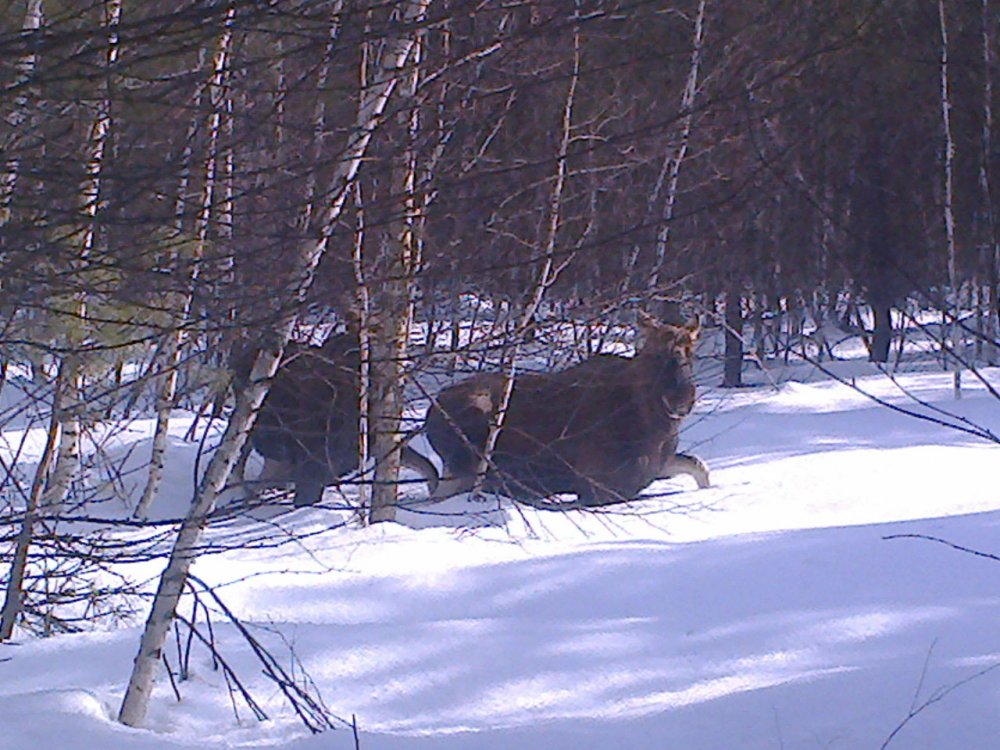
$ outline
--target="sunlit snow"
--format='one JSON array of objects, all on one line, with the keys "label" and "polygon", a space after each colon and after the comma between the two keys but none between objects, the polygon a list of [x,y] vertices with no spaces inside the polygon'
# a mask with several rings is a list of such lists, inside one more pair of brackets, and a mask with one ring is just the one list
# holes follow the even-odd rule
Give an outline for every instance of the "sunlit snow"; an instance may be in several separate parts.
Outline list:
[{"label": "sunlit snow", "polygon": [[[885,537],[920,534],[1000,555],[1000,446],[957,430],[888,410],[843,384],[804,371],[798,381],[734,392],[706,387],[681,443],[710,463],[714,487],[698,492],[689,478],[656,484],[639,503],[598,513],[543,513],[494,501],[453,500],[400,512],[399,523],[358,529],[342,511],[263,509],[210,530],[220,541],[288,534],[302,539],[277,547],[248,548],[202,558],[194,573],[220,587],[219,594],[288,667],[293,650],[334,714],[357,723],[364,750],[596,748],[714,750],[878,749],[901,722],[913,715],[888,747],[993,750],[1000,741],[1000,564],[926,539]],[[271,718],[259,723],[237,702],[239,719],[208,653],[198,650],[179,704],[165,678],[158,682],[146,728],[129,730],[114,721],[138,642],[140,622],[120,630],[19,641],[0,650],[0,748],[33,750],[275,747],[287,750],[354,748],[351,729],[310,737],[235,631],[219,617],[216,624],[219,647]],[[962,400],[955,401],[948,372],[910,372],[893,381],[862,363],[835,363],[859,388],[891,403],[929,413],[913,399],[1000,434],[1000,402],[967,376]],[[192,495],[195,445],[181,440],[191,415],[178,414],[160,517],[178,516]],[[108,446],[140,468],[148,455],[148,424],[137,423]],[[41,447],[33,433],[20,456],[28,461]],[[20,440],[21,423],[5,435],[7,451]],[[156,562],[128,572],[156,577]],[[1000,386],[1000,369],[985,370],[986,378]]]}]

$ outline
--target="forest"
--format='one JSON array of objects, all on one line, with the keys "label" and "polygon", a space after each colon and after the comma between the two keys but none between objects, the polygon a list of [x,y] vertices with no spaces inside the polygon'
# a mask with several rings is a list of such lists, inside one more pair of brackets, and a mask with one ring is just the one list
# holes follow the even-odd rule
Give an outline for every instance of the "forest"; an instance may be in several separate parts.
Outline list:
[{"label": "forest", "polygon": [[[847,0],[393,0],[1,0],[0,5],[0,432],[0,570],[4,570],[0,637],[66,633],[125,620],[141,609],[141,582],[121,577],[120,563],[172,560],[152,609],[120,720],[140,725],[151,680],[194,559],[209,548],[202,532],[220,515],[220,496],[242,481],[253,423],[286,351],[344,332],[357,339],[360,392],[353,524],[389,521],[413,490],[399,455],[434,390],[481,370],[502,373],[509,388],[523,367],[553,370],[598,353],[632,348],[631,332],[646,315],[678,326],[699,322],[703,340],[720,344],[700,351],[699,383],[736,389],[771,361],[830,362],[838,342],[858,336],[870,363],[890,373],[915,337],[961,392],[963,372],[998,396],[979,370],[1000,363],[1000,150],[993,140],[1000,11],[994,2]],[[165,458],[178,412],[190,416],[187,441],[212,440],[187,517],[150,521],[157,497],[172,480]],[[151,419],[149,447],[141,458],[104,449],[134,419]],[[233,377],[235,359],[248,356],[243,379]]]}]

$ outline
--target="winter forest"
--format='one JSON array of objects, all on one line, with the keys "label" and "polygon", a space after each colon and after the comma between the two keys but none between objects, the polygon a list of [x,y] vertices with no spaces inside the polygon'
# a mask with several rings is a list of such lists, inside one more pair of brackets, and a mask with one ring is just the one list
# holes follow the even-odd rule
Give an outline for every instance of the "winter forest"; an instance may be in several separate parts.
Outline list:
[{"label": "winter forest", "polygon": [[[1000,493],[1000,126],[1000,6],[993,0],[525,0],[0,0],[0,748],[485,748],[992,748],[1000,730],[1000,639],[983,625],[1000,616]],[[633,473],[601,468],[622,453]]]}]

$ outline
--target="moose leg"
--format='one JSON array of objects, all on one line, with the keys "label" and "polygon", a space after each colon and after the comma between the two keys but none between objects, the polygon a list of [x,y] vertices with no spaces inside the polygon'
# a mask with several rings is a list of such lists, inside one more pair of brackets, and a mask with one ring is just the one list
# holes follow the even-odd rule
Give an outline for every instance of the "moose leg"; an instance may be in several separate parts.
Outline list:
[{"label": "moose leg", "polygon": [[439,500],[465,493],[471,492],[475,484],[475,480],[474,476],[453,476],[445,466],[445,470],[434,488],[430,494],[430,499],[435,500]]},{"label": "moose leg", "polygon": [[436,468],[431,461],[407,445],[404,445],[401,450],[401,463],[405,466],[419,473],[426,482],[429,496],[434,498],[438,490],[439,478]]},{"label": "moose leg", "polygon": [[670,457],[661,468],[660,478],[664,479],[686,473],[694,478],[700,488],[710,487],[709,470],[705,462],[698,457],[686,454],[678,453]]},{"label": "moose leg", "polygon": [[326,474],[318,467],[307,463],[296,470],[294,479],[295,489],[293,503],[295,507],[302,507],[314,505],[321,500],[325,488],[328,483]]},{"label": "moose leg", "polygon": [[244,486],[249,489],[246,493],[245,500],[249,502],[256,502],[265,490],[286,486],[292,479],[292,465],[288,462],[265,457],[263,466],[257,478],[244,482]]},{"label": "moose leg", "polygon": [[463,443],[460,450],[455,450],[453,444],[447,444],[440,448],[432,441],[433,446],[442,460],[443,465],[439,479],[434,488],[430,488],[430,500],[439,500],[470,492],[474,489],[476,482],[476,474],[478,466],[478,456],[474,449],[471,442],[466,446],[467,437],[461,436]]},{"label": "moose leg", "polygon": [[242,483],[246,483],[246,465],[249,458],[253,451],[252,441],[248,439],[244,443],[237,461],[232,470],[231,475],[235,477]]},{"label": "moose leg", "polygon": [[292,469],[291,463],[269,458],[265,458],[262,469],[255,481],[264,489],[283,485],[291,481]]}]

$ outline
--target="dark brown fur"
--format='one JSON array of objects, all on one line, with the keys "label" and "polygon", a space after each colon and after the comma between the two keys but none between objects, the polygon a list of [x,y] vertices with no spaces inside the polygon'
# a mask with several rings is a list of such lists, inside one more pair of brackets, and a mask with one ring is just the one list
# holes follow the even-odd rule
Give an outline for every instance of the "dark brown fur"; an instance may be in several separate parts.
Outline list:
[{"label": "dark brown fur", "polygon": [[[635,358],[601,354],[557,373],[519,375],[516,379],[506,416],[482,487],[530,502],[561,493],[575,493],[581,506],[596,506],[632,499],[655,479],[677,473],[691,473],[702,487],[708,484],[707,470],[699,459],[677,453],[679,425],[696,402],[691,360],[698,329],[661,324],[644,317],[641,323],[645,341]],[[471,489],[488,434],[490,420],[502,395],[503,377],[497,374],[482,374],[441,391],[426,420],[427,437],[444,462],[443,480],[435,496],[442,497]]]},{"label": "dark brown fur", "polygon": [[[291,342],[287,345],[281,363],[255,421],[250,437],[253,448],[267,460],[261,481],[267,483],[293,482],[295,487],[295,506],[310,505],[319,501],[324,488],[358,467],[360,407],[360,356],[356,333],[350,332],[331,337],[320,347]],[[434,486],[436,481],[433,465],[404,445],[402,457],[404,464],[416,469]],[[237,385],[246,382],[252,362],[252,352],[244,352],[234,357],[233,368]]]}]

